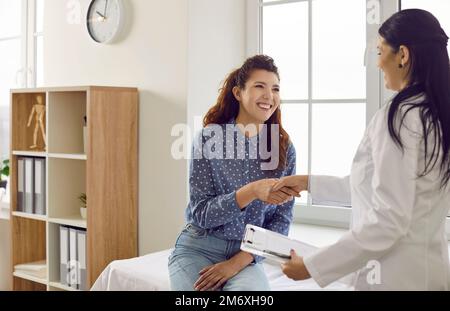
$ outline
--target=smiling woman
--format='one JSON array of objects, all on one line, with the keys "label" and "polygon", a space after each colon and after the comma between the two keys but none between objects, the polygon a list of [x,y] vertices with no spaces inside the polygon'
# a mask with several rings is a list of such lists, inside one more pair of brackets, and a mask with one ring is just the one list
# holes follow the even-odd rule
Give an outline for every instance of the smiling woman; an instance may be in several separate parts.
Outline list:
[{"label": "smiling woman", "polygon": [[[177,239],[174,250],[169,259],[169,267],[171,286],[173,290],[269,290],[269,285],[261,263],[262,258],[240,250],[241,241],[246,225],[250,223],[287,235],[292,218],[293,196],[298,195],[297,191],[285,188],[272,193],[271,188],[279,177],[295,174],[296,158],[295,150],[281,124],[279,75],[273,59],[264,55],[258,55],[246,60],[242,67],[231,72],[226,79],[216,104],[207,113],[204,119],[204,127],[194,145],[189,177],[190,199],[186,212],[186,226]],[[270,146],[269,159],[261,154],[262,146]],[[275,158],[275,166],[266,167],[267,162],[271,163]],[[213,136],[215,143],[211,144],[207,136]]]}]

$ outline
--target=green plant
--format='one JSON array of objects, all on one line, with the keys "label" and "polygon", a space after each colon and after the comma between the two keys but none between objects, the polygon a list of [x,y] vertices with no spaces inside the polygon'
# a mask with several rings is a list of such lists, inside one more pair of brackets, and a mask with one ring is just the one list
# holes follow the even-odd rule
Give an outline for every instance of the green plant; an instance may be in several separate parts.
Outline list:
[{"label": "green plant", "polygon": [[5,159],[1,164],[0,162],[0,181],[2,180],[2,176],[9,177],[10,171],[9,163],[9,159]]},{"label": "green plant", "polygon": [[81,193],[79,197],[78,198],[82,204],[82,206],[86,208],[87,206],[87,197],[85,193]]}]

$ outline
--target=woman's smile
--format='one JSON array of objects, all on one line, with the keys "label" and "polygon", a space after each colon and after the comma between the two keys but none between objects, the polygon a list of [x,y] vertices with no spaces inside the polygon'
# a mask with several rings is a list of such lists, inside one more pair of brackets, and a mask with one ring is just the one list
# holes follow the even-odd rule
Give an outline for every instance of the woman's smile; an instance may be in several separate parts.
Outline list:
[{"label": "woman's smile", "polygon": [[268,103],[262,102],[258,102],[257,105],[259,108],[265,111],[270,111],[274,105]]}]

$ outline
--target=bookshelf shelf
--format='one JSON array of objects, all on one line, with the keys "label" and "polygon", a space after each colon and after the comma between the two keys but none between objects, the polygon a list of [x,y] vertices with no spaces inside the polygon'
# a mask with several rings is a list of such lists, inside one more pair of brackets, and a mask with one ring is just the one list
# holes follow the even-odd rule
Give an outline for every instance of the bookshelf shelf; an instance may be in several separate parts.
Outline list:
[{"label": "bookshelf shelf", "polygon": [[[11,281],[13,290],[58,290],[77,291],[72,287],[62,284],[60,273],[61,258],[60,241],[60,225],[86,230],[86,278],[87,288],[91,287],[105,267],[112,261],[137,256],[137,181],[138,159],[137,149],[138,133],[138,91],[134,88],[84,86],[80,87],[21,89],[11,91],[11,175],[11,232],[12,258]],[[45,205],[46,215],[27,213],[18,208],[19,194],[18,162],[21,157],[41,158],[45,167]],[[37,97],[44,99],[45,111],[44,123],[45,135],[39,134],[36,143],[34,137],[34,126],[27,127],[31,111],[37,101]],[[36,262],[46,260],[47,278],[41,279],[13,269],[16,265]],[[87,220],[81,218],[79,197],[81,193],[86,193],[88,199]]]},{"label": "bookshelf shelf", "polygon": [[77,215],[73,215],[65,218],[49,218],[47,222],[57,224],[63,225],[70,226],[78,228],[82,228],[86,229],[87,227],[87,220],[81,218],[81,216]]},{"label": "bookshelf shelf", "polygon": [[80,291],[80,290],[64,285],[58,282],[49,282],[49,287],[53,287],[61,290],[68,291]]},{"label": "bookshelf shelf", "polygon": [[49,153],[48,156],[49,158],[64,159],[82,160],[87,160],[87,155],[85,154],[65,154]]},{"label": "bookshelf shelf", "polygon": [[48,284],[47,279],[39,278],[29,274],[22,272],[13,272],[13,276],[30,281],[41,284],[46,285]]},{"label": "bookshelf shelf", "polygon": [[26,218],[28,219],[32,219],[40,221],[44,221],[44,223],[47,219],[47,216],[43,215],[32,214],[23,212],[19,212],[16,211],[12,212],[12,215],[18,217]]},{"label": "bookshelf shelf", "polygon": [[13,151],[12,155],[21,156],[38,157],[46,157],[47,155],[47,153],[45,152],[41,152],[23,151]]}]

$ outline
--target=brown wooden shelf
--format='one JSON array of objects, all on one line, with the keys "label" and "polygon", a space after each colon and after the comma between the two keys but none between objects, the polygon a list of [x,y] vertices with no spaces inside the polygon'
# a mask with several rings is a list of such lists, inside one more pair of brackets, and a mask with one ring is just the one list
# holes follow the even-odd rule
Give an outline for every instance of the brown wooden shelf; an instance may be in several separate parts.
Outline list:
[{"label": "brown wooden shelf", "polygon": [[[132,88],[89,86],[28,89],[11,90],[11,114],[12,118],[11,145],[11,175],[12,262],[11,277],[14,290],[72,290],[74,289],[59,283],[60,250],[59,239],[59,226],[64,225],[87,229],[86,242],[87,286],[91,286],[106,266],[112,261],[137,256],[138,172],[138,89]],[[17,162],[19,157],[40,157],[46,159],[46,216],[17,212]],[[40,144],[40,148],[30,149],[33,140],[34,126],[27,127],[28,119],[37,95],[44,96],[46,109],[45,118],[46,145]],[[14,272],[14,265],[43,260],[47,260],[48,280],[41,279],[18,272]],[[80,203],[77,198],[81,193],[86,193],[88,199],[87,220],[81,218],[79,211]],[[88,118],[84,128],[84,116]]]}]

